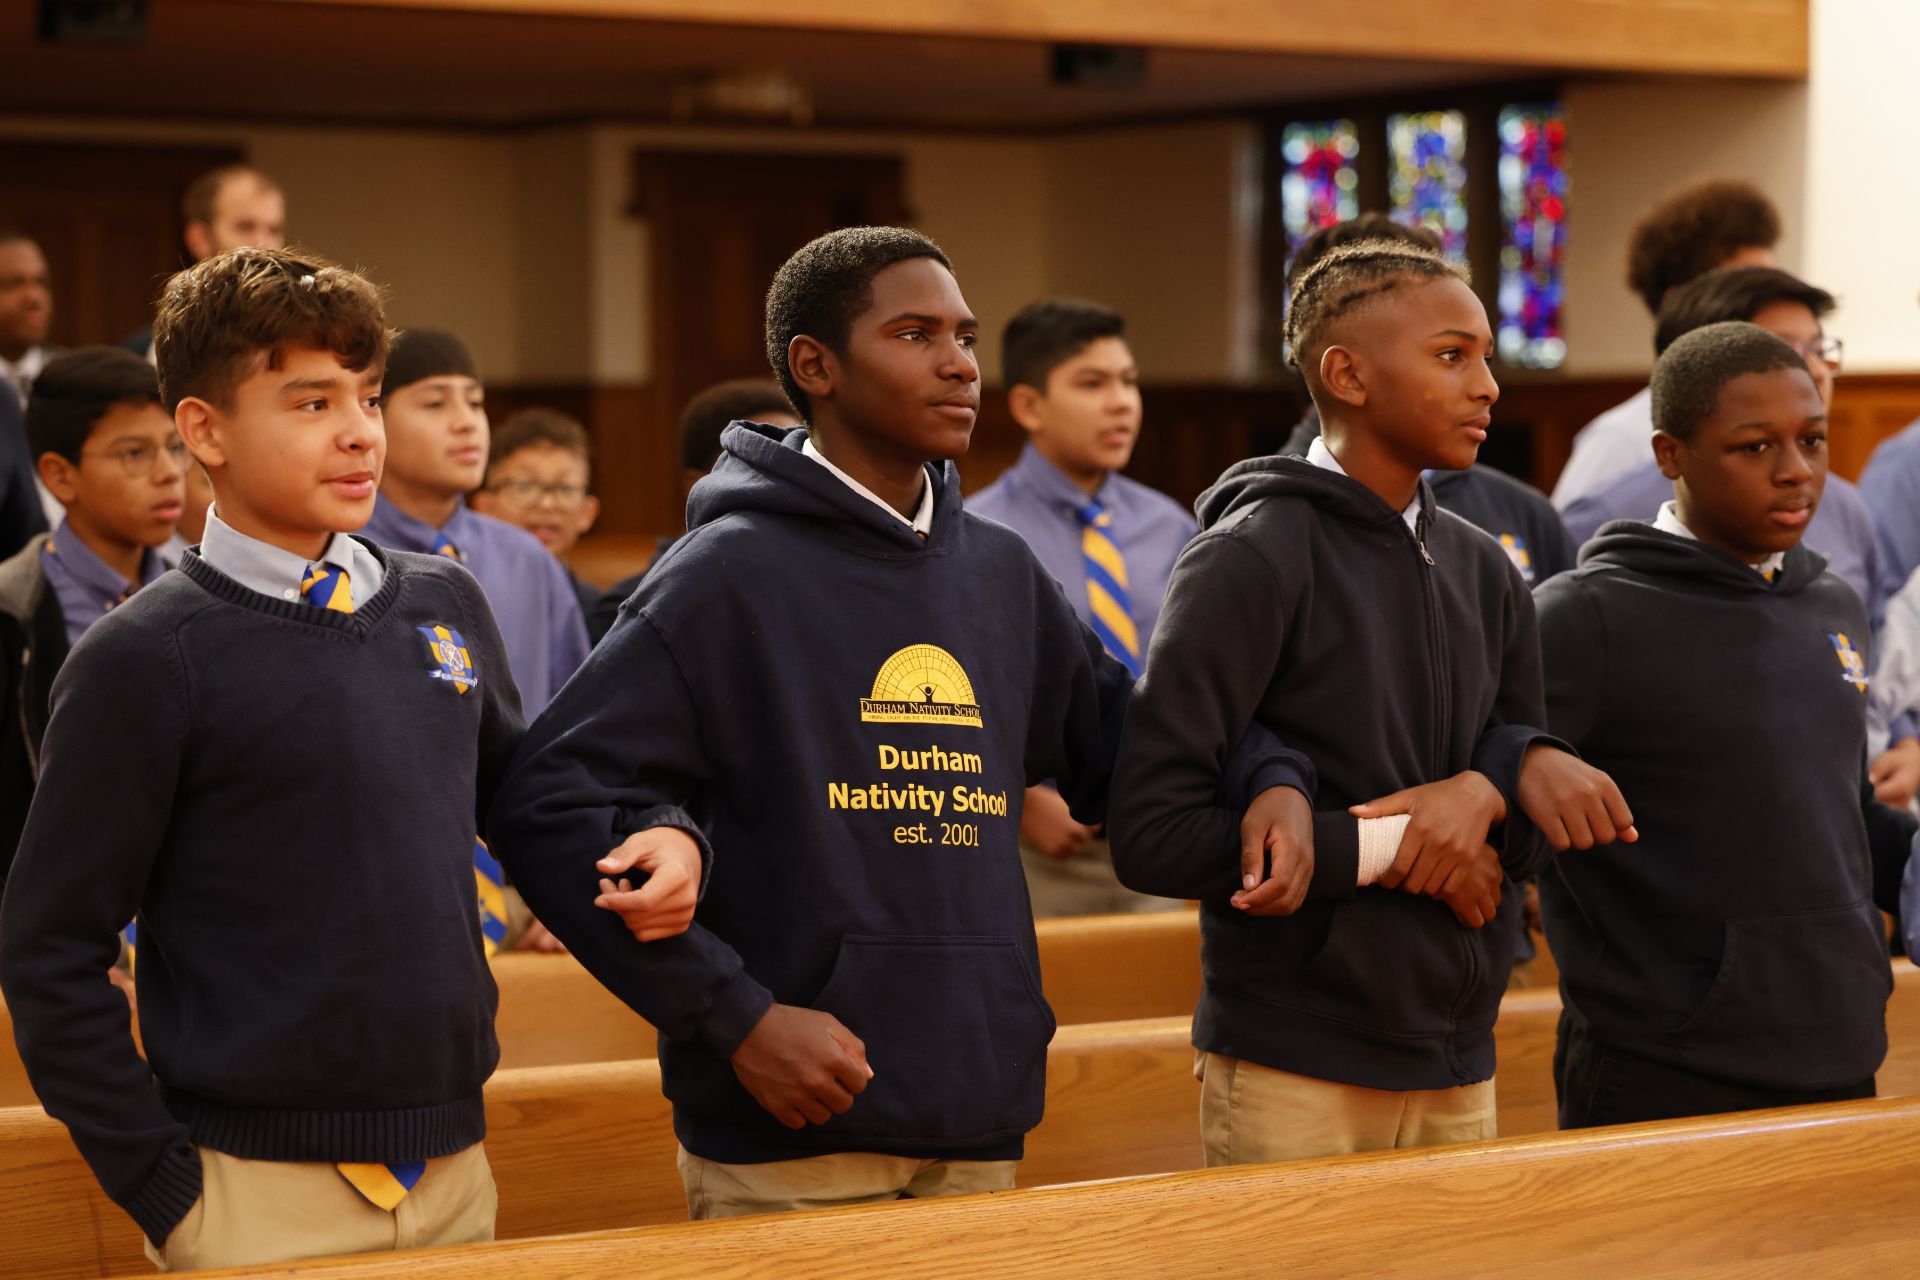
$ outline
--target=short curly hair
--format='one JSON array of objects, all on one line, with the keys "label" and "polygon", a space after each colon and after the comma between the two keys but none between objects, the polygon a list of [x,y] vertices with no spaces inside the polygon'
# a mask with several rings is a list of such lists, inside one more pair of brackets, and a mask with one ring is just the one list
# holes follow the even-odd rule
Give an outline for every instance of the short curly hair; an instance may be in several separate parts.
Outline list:
[{"label": "short curly hair", "polygon": [[1308,380],[1310,389],[1317,383],[1317,368],[1328,328],[1340,318],[1366,306],[1407,283],[1452,278],[1467,284],[1468,273],[1433,250],[1405,238],[1361,240],[1334,248],[1306,267],[1292,281],[1285,337],[1290,360]]},{"label": "short curly hair", "polygon": [[1657,431],[1690,443],[1701,424],[1715,412],[1722,390],[1733,380],[1746,374],[1797,371],[1811,379],[1803,358],[1777,336],[1746,321],[1724,321],[1703,326],[1679,337],[1656,361],[1651,378],[1652,419]]},{"label": "short curly hair", "polygon": [[795,252],[776,273],[767,295],[765,313],[766,353],[776,378],[802,420],[812,424],[810,400],[799,387],[788,364],[788,349],[795,336],[808,335],[837,353],[842,353],[855,319],[870,304],[872,279],[883,269],[904,261],[928,257],[951,271],[951,261],[931,239],[913,230],[896,227],[861,226],[841,229],[819,237]]},{"label": "short curly hair", "polygon": [[1626,281],[1651,313],[1657,314],[1667,292],[1723,265],[1744,248],[1772,248],[1783,234],[1779,214],[1773,202],[1752,183],[1718,178],[1692,186],[1670,196],[1640,220],[1631,234]]},{"label": "short curly hair", "polygon": [[154,327],[155,360],[164,401],[170,412],[185,398],[196,397],[226,408],[235,390],[253,372],[255,359],[264,354],[267,368],[278,369],[287,349],[300,346],[332,352],[345,367],[356,372],[384,368],[393,338],[386,324],[380,290],[363,276],[320,257],[295,251],[242,248],[210,258],[174,275],[163,290]]}]

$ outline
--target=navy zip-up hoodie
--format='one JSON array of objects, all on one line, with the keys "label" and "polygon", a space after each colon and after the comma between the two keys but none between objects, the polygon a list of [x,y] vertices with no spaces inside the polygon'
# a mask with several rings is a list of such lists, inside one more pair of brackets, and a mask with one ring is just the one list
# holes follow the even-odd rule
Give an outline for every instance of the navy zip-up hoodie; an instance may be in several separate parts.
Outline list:
[{"label": "navy zip-up hoodie", "polygon": [[[1519,896],[1510,883],[1495,921],[1469,930],[1438,900],[1371,886],[1357,889],[1357,825],[1347,806],[1479,768],[1507,798],[1510,817],[1492,836],[1511,880],[1532,875],[1549,848],[1516,803],[1517,776],[1527,747],[1544,736],[1538,643],[1530,594],[1499,545],[1464,521],[1438,509],[1424,481],[1420,536],[1365,485],[1297,458],[1265,457],[1233,466],[1196,506],[1203,530],[1183,553],[1135,695],[1116,775],[1110,833],[1119,878],[1136,891],[1201,899],[1204,988],[1193,1026],[1196,1047],[1319,1078],[1386,1090],[1432,1089],[1478,1082],[1494,1074],[1493,1025],[1511,966]],[[1262,726],[1316,767],[1314,876],[1306,903],[1292,917],[1252,918],[1228,904],[1239,885],[1238,814],[1214,803],[1230,753],[1251,725]]]},{"label": "navy zip-up hoodie", "polygon": [[1855,1085],[1874,1075],[1886,1051],[1884,1008],[1892,979],[1876,897],[1893,910],[1914,820],[1874,802],[1863,776],[1868,624],[1861,598],[1804,545],[1789,552],[1773,583],[1721,550],[1632,521],[1610,522],[1583,550],[1579,569],[1545,584],[1538,595],[1551,729],[1612,775],[1634,810],[1640,841],[1566,855],[1540,876],[1544,925],[1560,970],[1566,1004],[1599,1042],[1701,1074],[1769,1089],[1810,1090]]},{"label": "navy zip-up hoodie", "polygon": [[[739,1164],[858,1150],[930,1158],[1016,1159],[1041,1112],[1052,1015],[1041,994],[1034,929],[1016,844],[1024,787],[1053,778],[1081,821],[1099,822],[1129,682],[1015,533],[964,512],[954,468],[929,469],[936,509],[927,541],[799,451],[806,434],[737,423],[724,433],[722,460],[689,500],[689,531],[647,576],[605,639],[529,731],[493,811],[495,849],[536,913],[611,990],[662,1031],[662,1076],[681,1142],[699,1157]],[[864,1041],[874,1077],[846,1115],[793,1132],[767,1114],[738,1081],[728,1059],[773,1001],[829,1011]],[[666,822],[697,832],[711,846],[711,873],[692,928],[680,937],[640,945],[613,914],[594,907],[597,860],[633,832]]]}]

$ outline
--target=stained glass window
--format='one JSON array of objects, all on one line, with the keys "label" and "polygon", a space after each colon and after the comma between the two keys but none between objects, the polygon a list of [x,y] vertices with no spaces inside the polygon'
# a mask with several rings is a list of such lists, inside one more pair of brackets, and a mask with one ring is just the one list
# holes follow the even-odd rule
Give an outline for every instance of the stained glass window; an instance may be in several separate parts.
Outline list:
[{"label": "stained glass window", "polygon": [[1461,111],[1446,110],[1391,115],[1387,127],[1390,160],[1389,189],[1391,215],[1397,222],[1426,228],[1440,238],[1446,257],[1464,263],[1467,253],[1465,117]]},{"label": "stained glass window", "polygon": [[1567,233],[1568,172],[1565,118],[1559,103],[1506,106],[1499,114],[1499,179],[1505,236],[1500,260],[1498,349],[1503,360],[1526,367],[1553,368],[1565,361],[1566,347],[1561,327]]},{"label": "stained glass window", "polygon": [[1282,216],[1289,251],[1315,229],[1355,217],[1358,212],[1356,158],[1360,149],[1357,129],[1352,120],[1342,120],[1286,125],[1282,137],[1282,154],[1288,167],[1281,181]]}]

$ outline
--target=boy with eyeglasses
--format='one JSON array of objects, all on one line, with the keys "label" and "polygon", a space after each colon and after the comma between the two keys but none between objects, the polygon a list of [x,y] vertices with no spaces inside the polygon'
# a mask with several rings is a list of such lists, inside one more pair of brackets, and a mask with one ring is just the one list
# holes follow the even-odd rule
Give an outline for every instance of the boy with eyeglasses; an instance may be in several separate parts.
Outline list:
[{"label": "boy with eyeglasses", "polygon": [[117,348],[91,347],[54,358],[40,373],[24,425],[38,475],[65,507],[65,519],[51,535],[42,533],[0,566],[0,664],[4,664],[4,731],[0,733],[0,883],[3,888],[35,786],[54,678],[86,629],[167,569],[157,549],[171,538],[181,516],[188,455],[162,402],[154,369],[138,357]]},{"label": "boy with eyeglasses", "polygon": [[534,535],[565,568],[584,614],[590,614],[600,600],[600,590],[578,580],[567,562],[575,543],[591,529],[600,511],[600,502],[591,492],[591,450],[586,430],[576,419],[550,408],[533,407],[511,414],[494,436],[484,487],[470,498],[474,510],[517,526]]}]

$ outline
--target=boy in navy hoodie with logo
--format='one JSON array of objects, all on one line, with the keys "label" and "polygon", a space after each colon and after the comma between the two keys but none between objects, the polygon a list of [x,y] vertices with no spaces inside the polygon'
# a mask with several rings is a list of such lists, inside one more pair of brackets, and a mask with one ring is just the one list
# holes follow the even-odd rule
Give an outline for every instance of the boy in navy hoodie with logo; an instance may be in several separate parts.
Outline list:
[{"label": "boy in navy hoodie with logo", "polygon": [[[1632,817],[1613,783],[1546,737],[1532,599],[1519,571],[1496,541],[1438,506],[1423,471],[1471,466],[1498,393],[1489,365],[1494,342],[1482,307],[1458,270],[1420,246],[1376,239],[1337,248],[1299,275],[1290,298],[1289,345],[1324,422],[1307,458],[1261,457],[1231,467],[1197,505],[1203,529],[1181,557],[1129,716],[1110,816],[1116,870],[1129,888],[1201,901],[1204,989],[1194,1020],[1206,1161],[1215,1166],[1489,1138],[1495,1134],[1493,1026],[1512,965],[1520,882],[1556,849],[1633,838]],[[1312,761],[1319,786],[1260,791],[1246,824],[1218,803],[1230,746],[1259,724]]]},{"label": "boy in navy hoodie with logo", "polygon": [[[730,426],[718,465],[691,493],[687,532],[649,573],[587,663],[531,728],[493,811],[495,848],[536,912],[601,981],[660,1029],[664,1089],[672,1101],[690,1212],[698,1218],[1006,1188],[1043,1104],[1046,1050],[1055,1022],[1040,990],[1035,937],[1017,843],[1024,789],[1053,778],[1081,822],[1099,822],[1129,680],[1016,533],[963,511],[954,460],[967,450],[977,407],[976,323],[939,248],[907,229],[854,227],[807,244],[778,271],[767,298],[768,358],[807,429]],[[711,877],[690,931],[643,944],[589,901],[609,838],[673,823],[712,848]]]},{"label": "boy in navy hoodie with logo", "polygon": [[1868,622],[1861,598],[1801,543],[1827,480],[1826,407],[1801,354],[1765,329],[1737,320],[1698,328],[1669,345],[1653,371],[1654,451],[1676,494],[1652,523],[1613,521],[1584,547],[1580,568],[1543,586],[1538,599],[1550,726],[1627,787],[1646,834],[1638,846],[1561,859],[1541,874],[1542,910],[1565,996],[1555,1062],[1561,1127],[1571,1128],[1871,1096],[1886,1046],[1885,1002],[1892,983],[1878,905],[1894,910],[1915,824],[1875,800],[1865,774]]}]

